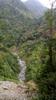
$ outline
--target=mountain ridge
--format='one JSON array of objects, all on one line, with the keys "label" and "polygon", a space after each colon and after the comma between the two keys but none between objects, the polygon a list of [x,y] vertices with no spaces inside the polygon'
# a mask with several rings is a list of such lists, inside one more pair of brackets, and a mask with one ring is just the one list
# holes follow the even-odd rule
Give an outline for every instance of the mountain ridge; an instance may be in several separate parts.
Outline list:
[{"label": "mountain ridge", "polygon": [[[20,0],[15,0],[17,1],[13,0],[8,1],[10,0],[0,0],[0,6],[6,5],[5,6],[7,5],[13,7],[16,11],[20,11],[20,13],[27,17],[29,18],[33,18],[34,17],[32,13],[31,15],[31,13]],[[29,16],[29,14],[30,14],[30,15]],[[26,16],[26,15],[27,15],[28,16]]]},{"label": "mountain ridge", "polygon": [[[0,0],[0,35],[5,35],[2,37],[6,38],[4,40],[4,45],[6,43],[7,46],[9,44],[10,46],[10,42],[13,44],[15,44],[15,40],[16,42],[17,40],[20,36],[25,34],[27,37],[27,31],[31,32],[34,28],[34,25],[36,21],[35,17],[31,14],[31,13],[25,6],[22,2],[17,0],[18,2],[15,3],[15,2],[15,0],[10,0],[11,1],[8,0]],[[23,37],[25,38],[24,35]],[[14,1],[13,3],[12,1],[13,1]]]},{"label": "mountain ridge", "polygon": [[[42,5],[38,0],[26,0],[28,1],[24,2],[25,6],[33,13],[35,14],[35,16],[39,17],[42,16],[47,9],[47,8]],[[36,13],[36,12],[37,12],[38,13]]]}]

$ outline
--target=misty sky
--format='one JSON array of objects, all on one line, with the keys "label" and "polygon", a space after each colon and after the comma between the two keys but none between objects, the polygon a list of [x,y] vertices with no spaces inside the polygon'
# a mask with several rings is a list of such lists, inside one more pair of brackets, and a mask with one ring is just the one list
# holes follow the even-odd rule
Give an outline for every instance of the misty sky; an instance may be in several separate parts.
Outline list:
[{"label": "misty sky", "polygon": [[[49,8],[50,8],[50,4],[49,0],[39,0],[43,5]],[[22,0],[20,1],[24,1],[24,2],[28,0]],[[53,0],[51,0],[51,1],[52,1]]]}]

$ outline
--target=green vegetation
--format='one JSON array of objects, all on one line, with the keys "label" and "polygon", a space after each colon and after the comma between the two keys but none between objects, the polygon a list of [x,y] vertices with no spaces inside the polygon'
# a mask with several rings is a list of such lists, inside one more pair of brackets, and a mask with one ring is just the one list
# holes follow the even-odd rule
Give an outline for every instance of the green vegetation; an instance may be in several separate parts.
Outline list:
[{"label": "green vegetation", "polygon": [[[56,100],[56,9],[53,9],[47,11],[44,18],[44,15],[37,20],[25,7],[19,0],[19,6],[15,1],[13,2],[9,1],[11,2],[9,2],[5,4],[0,5],[0,80],[18,80],[17,75],[18,77],[19,72],[19,68],[18,64],[17,59],[12,53],[14,48],[12,47],[14,47],[19,51],[17,51],[20,58],[24,59],[26,63],[27,68],[26,69],[26,82],[30,81],[29,82],[31,83],[32,82],[37,85],[37,96],[38,96],[37,100]],[[54,16],[51,14],[54,13]],[[53,10],[53,12],[51,11]]]},{"label": "green vegetation", "polygon": [[6,48],[0,45],[0,80],[18,80],[17,75],[18,77],[19,70],[18,61],[17,63],[17,58],[12,55]]},{"label": "green vegetation", "polygon": [[52,46],[53,50],[52,49],[53,53],[53,57],[52,55],[53,61],[52,59],[53,63],[53,67],[50,66],[49,57],[49,50],[48,46],[49,42],[47,41],[43,41],[42,39],[39,41],[35,41],[33,44],[31,40],[31,42],[24,43],[19,50],[19,54],[21,58],[22,57],[24,59],[25,59],[27,67],[26,72],[26,81],[28,81],[33,80],[37,85],[37,89],[39,89],[37,92],[37,97],[39,92],[39,100],[49,100],[47,99],[51,100],[55,100],[56,98],[56,94],[55,96],[56,92],[53,91],[56,91],[56,76],[55,78],[56,74],[56,39],[54,39],[50,42],[52,42]]},{"label": "green vegetation", "polygon": [[[10,47],[14,45],[16,45],[16,46],[20,44],[18,43],[22,41],[18,39],[21,38],[21,39],[24,38],[24,41],[26,36],[27,39],[27,33],[33,34],[32,33],[32,32],[35,27],[36,26],[37,26],[36,18],[32,15],[30,11],[26,8],[22,2],[18,0],[18,1],[15,2],[15,0],[14,1],[13,3],[12,0],[9,1],[9,0],[8,1],[7,3],[7,0],[3,1],[4,0],[0,1],[1,2],[0,5],[0,35],[2,35],[3,39],[4,37],[3,41],[2,41],[5,46]],[[23,36],[25,35],[25,37]]]}]

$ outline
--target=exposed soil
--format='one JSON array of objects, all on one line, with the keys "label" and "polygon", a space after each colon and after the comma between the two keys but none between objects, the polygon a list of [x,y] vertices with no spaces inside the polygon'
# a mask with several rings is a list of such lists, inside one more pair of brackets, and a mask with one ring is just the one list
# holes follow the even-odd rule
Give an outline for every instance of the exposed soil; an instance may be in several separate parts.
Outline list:
[{"label": "exposed soil", "polygon": [[23,83],[18,84],[12,83],[14,82],[4,81],[0,81],[0,100],[27,100],[27,96],[26,92],[25,92],[27,88]]}]

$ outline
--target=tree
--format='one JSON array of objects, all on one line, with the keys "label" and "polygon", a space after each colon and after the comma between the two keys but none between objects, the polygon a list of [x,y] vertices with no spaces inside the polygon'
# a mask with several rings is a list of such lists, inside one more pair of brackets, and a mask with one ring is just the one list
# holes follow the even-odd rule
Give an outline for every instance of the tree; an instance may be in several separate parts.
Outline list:
[{"label": "tree", "polygon": [[52,50],[52,46],[53,34],[54,22],[54,6],[56,2],[56,0],[52,0],[54,1],[50,0],[48,1],[52,1],[50,5],[51,5],[51,7],[45,14],[45,19],[46,19],[49,32],[49,40],[48,38],[49,46],[49,60],[50,68],[52,66],[53,68],[53,59],[52,54],[53,56]]},{"label": "tree", "polygon": [[[55,78],[56,74],[56,59],[54,62],[53,53],[54,55],[53,51],[53,47],[54,49],[53,44],[56,43],[52,40],[54,40],[53,37],[54,23],[54,6],[56,2],[56,0],[52,1],[51,5],[51,9],[48,10],[48,12],[46,12],[45,17],[47,22],[46,23],[48,28],[47,28],[49,32],[48,41],[47,40],[48,44],[48,56],[49,56],[45,64],[44,65],[43,70],[42,68],[41,74],[39,80],[39,88],[40,94],[39,92],[40,96],[39,94],[39,100],[56,100],[56,76]],[[56,58],[56,53],[55,55],[55,60]]]}]

